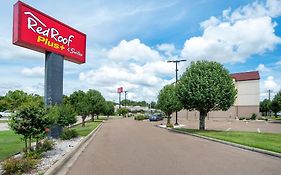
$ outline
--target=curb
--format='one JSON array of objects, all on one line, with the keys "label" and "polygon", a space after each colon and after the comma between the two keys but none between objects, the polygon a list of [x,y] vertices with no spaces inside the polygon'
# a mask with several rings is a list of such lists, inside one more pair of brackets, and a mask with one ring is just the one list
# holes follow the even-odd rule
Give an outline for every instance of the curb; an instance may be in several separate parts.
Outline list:
[{"label": "curb", "polygon": [[[78,144],[70,151],[64,155],[61,159],[51,166],[44,174],[47,175],[62,174],[64,173],[59,173],[65,165],[73,158],[75,158],[72,163],[77,159],[80,154],[86,147],[89,143],[94,137],[98,131],[101,127],[104,122],[103,120],[90,134],[89,134]],[[66,174],[68,170],[72,164],[68,166],[67,166],[64,174]],[[73,156],[78,153],[80,153],[76,156]]]},{"label": "curb", "polygon": [[[239,144],[230,142],[217,139],[208,137],[195,134],[186,132],[173,129],[169,129],[165,128],[166,129],[173,132],[189,135],[204,139],[211,141],[217,142],[220,143],[242,149],[251,151],[259,153],[276,157],[281,158],[281,154],[279,153],[274,152],[261,149],[252,147]],[[156,126],[160,128],[162,127]]]},{"label": "curb", "polygon": [[221,140],[208,137],[195,134],[182,131],[171,129],[170,130],[170,131],[193,136],[200,138],[201,138],[212,141],[224,144],[235,147],[251,151],[264,154],[276,157],[281,158],[281,154],[280,153],[276,153],[274,152],[261,149],[252,147],[239,144],[226,141]]}]

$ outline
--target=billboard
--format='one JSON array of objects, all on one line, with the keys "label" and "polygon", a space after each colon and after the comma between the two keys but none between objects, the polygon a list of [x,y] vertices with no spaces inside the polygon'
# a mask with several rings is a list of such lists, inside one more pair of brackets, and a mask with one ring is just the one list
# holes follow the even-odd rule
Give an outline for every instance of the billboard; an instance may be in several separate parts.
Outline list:
[{"label": "billboard", "polygon": [[119,87],[118,89],[117,87],[117,93],[122,93],[123,91],[123,87]]},{"label": "billboard", "polygon": [[13,44],[27,48],[44,53],[47,51],[52,52],[64,56],[64,59],[80,64],[85,63],[86,47],[86,35],[83,33],[39,11],[20,1],[18,1],[14,6],[13,29]]}]

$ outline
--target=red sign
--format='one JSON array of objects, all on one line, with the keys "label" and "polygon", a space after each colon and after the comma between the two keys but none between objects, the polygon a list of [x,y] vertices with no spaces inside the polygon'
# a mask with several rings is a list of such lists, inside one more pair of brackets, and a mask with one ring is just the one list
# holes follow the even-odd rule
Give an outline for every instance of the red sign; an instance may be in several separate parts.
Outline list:
[{"label": "red sign", "polygon": [[85,63],[86,47],[86,35],[51,17],[35,9],[24,3],[19,1],[14,6],[13,32],[13,44],[14,44],[37,51],[45,53],[47,51],[53,52],[64,56],[65,59],[80,64]]},{"label": "red sign", "polygon": [[118,89],[117,87],[117,93],[122,93],[123,91],[123,87],[119,87]]}]

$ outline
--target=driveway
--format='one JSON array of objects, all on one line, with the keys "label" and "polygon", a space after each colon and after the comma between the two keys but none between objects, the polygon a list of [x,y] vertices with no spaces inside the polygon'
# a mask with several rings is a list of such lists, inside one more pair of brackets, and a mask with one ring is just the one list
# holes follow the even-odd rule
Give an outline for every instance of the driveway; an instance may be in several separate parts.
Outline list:
[{"label": "driveway", "polygon": [[281,159],[237,148],[214,142],[186,135],[174,133],[166,130],[155,127],[153,123],[139,121],[135,121],[130,118],[122,119],[110,120],[105,123],[95,137],[81,154],[73,165],[68,173],[70,175],[84,174],[107,175],[169,175],[174,174],[207,175],[240,175],[244,174],[251,175],[280,175]]}]

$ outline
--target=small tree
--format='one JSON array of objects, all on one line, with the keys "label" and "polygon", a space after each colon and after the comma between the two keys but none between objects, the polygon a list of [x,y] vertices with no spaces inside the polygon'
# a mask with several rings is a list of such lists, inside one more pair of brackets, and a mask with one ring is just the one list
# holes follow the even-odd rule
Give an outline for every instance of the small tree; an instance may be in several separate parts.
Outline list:
[{"label": "small tree", "polygon": [[271,103],[270,100],[266,99],[265,99],[261,102],[260,103],[260,113],[261,111],[263,115],[268,116],[268,114],[270,110]]},{"label": "small tree", "polygon": [[200,130],[205,130],[205,117],[209,111],[220,110],[226,111],[232,106],[235,100],[237,92],[232,78],[227,70],[220,64],[216,62],[202,61],[198,61],[196,62],[192,62],[190,66],[186,70],[180,79],[177,85],[177,95],[182,104],[185,109],[190,110],[198,110],[200,113],[200,119],[199,126]]},{"label": "small tree", "polygon": [[[37,139],[37,143],[39,138],[45,133],[45,129],[49,124],[49,122],[45,116],[45,112],[44,108],[40,107],[37,103],[33,102],[29,102],[24,104],[18,109],[16,115],[11,116],[11,119],[9,123],[10,127],[18,134],[19,134],[23,135],[25,143],[25,151],[26,151],[30,150],[31,146],[31,139],[32,137]],[[29,138],[29,145],[28,147],[27,141]]]},{"label": "small tree", "polygon": [[281,91],[279,91],[274,97],[271,103],[270,108],[274,113],[274,116],[277,117],[277,113],[281,111]]},{"label": "small tree", "polygon": [[104,116],[105,114],[109,119],[109,115],[113,115],[114,113],[114,103],[110,101],[106,101],[106,103],[105,108],[103,114],[104,112]]},{"label": "small tree", "polygon": [[87,96],[89,104],[89,110],[91,111],[89,111],[92,117],[92,120],[94,120],[94,115],[97,115],[97,120],[99,117],[100,113],[102,113],[105,109],[106,102],[104,98],[100,92],[99,91],[90,89],[87,93]]},{"label": "small tree", "polygon": [[162,88],[158,95],[157,107],[161,110],[168,116],[167,121],[167,126],[170,125],[170,117],[173,112],[178,111],[182,109],[182,106],[179,101],[176,95],[175,87],[172,83],[172,85],[167,85]]},{"label": "small tree", "polygon": [[4,98],[4,99],[7,103],[8,104],[8,108],[13,111],[17,110],[22,104],[30,100],[30,96],[26,93],[20,90],[17,90],[13,91],[8,91]]},{"label": "small tree", "polygon": [[127,116],[125,115],[128,114],[129,110],[126,108],[119,108],[117,111],[118,114],[123,116],[123,117]]},{"label": "small tree", "polygon": [[82,118],[82,127],[86,126],[85,125],[85,120],[87,116],[90,112],[90,107],[87,95],[86,94],[86,93],[80,90],[72,93],[69,97],[69,101],[70,103],[74,108],[77,114],[81,116]]}]

